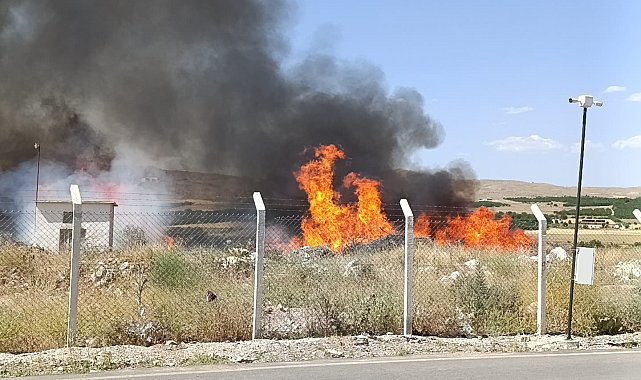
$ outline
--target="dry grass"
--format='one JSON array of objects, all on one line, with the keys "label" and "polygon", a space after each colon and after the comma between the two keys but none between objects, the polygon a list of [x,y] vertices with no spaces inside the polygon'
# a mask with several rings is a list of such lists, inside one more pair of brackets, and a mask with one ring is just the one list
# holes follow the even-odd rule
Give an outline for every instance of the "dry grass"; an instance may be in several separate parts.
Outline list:
[{"label": "dry grass", "polygon": [[[247,250],[238,249],[191,251],[158,247],[147,247],[119,252],[90,253],[82,256],[78,343],[96,345],[124,344],[151,344],[169,339],[181,341],[222,341],[250,339],[251,323],[253,270]],[[304,316],[304,324],[289,331],[268,330],[266,335],[296,337],[340,334],[402,332],[403,254],[402,246],[391,244],[383,247],[355,249],[346,255],[303,258],[300,254],[267,253],[265,272],[265,306]],[[417,241],[414,262],[414,333],[427,335],[458,336],[467,331],[479,335],[533,333],[536,328],[536,262],[526,253],[465,250],[459,247],[441,247],[426,241]],[[67,305],[68,257],[20,246],[0,246],[0,352],[27,352],[63,346],[65,342]],[[574,332],[584,335],[625,330],[641,331],[641,290],[638,281],[623,283],[613,275],[614,267],[621,262],[641,259],[641,251],[636,248],[605,248],[599,250],[595,286],[576,286]],[[548,275],[548,325],[551,332],[564,332],[567,315],[569,265],[568,261],[550,263]],[[110,280],[99,286],[92,277],[100,266],[111,272]],[[217,295],[213,303],[206,300],[208,290]],[[460,273],[455,281],[451,279],[453,271]],[[479,266],[473,267],[469,260],[477,260]]]},{"label": "dry grass", "polygon": [[[588,242],[592,240],[599,240],[603,245],[608,246],[633,245],[641,242],[641,230],[622,230],[612,229],[590,230],[580,229],[578,241]],[[548,240],[550,244],[564,245],[568,246],[572,244],[574,230],[570,228],[550,228],[547,232]]]}]

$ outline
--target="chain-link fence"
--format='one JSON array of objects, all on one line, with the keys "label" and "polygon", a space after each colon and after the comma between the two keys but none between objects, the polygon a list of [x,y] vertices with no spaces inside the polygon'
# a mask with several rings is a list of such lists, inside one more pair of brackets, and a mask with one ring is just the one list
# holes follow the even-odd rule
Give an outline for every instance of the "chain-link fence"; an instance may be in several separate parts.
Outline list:
[{"label": "chain-link fence", "polygon": [[413,305],[414,309],[413,332],[424,335],[461,336],[530,333],[536,331],[537,272],[535,234],[522,232],[522,223],[516,223],[508,218],[499,218],[485,209],[480,209],[465,217],[456,217],[463,211],[451,208],[430,207],[415,210],[415,235]]},{"label": "chain-link fence", "polygon": [[384,237],[374,240],[367,239],[364,235],[357,234],[339,251],[333,251],[326,246],[316,247],[305,246],[305,234],[300,232],[303,216],[285,216],[273,219],[267,224],[264,278],[264,301],[265,308],[263,334],[267,337],[294,337],[339,335],[344,334],[402,332],[403,300],[403,221],[390,220]]},{"label": "chain-link fence", "polygon": [[[38,228],[38,223],[57,218],[59,213],[43,211],[37,213],[33,211],[14,212],[0,212],[0,351],[19,352],[64,346],[66,341],[69,275],[70,262],[68,253],[59,251],[58,243],[67,237],[66,230],[47,230]],[[51,246],[55,249],[47,249],[35,242],[51,241]]]},{"label": "chain-link fence", "polygon": [[[578,234],[578,247],[596,247],[593,285],[576,284],[575,288],[573,326],[573,331],[579,334],[612,334],[627,331],[641,331],[641,230],[613,228],[602,226],[595,227],[585,224],[580,227]],[[548,272],[547,287],[548,327],[550,331],[565,331],[567,321],[566,316],[569,300],[569,286],[574,229],[570,226],[564,228],[556,226],[547,230],[548,250]]]},{"label": "chain-link fence", "polygon": [[[82,235],[76,344],[94,346],[114,344],[152,344],[171,339],[179,341],[206,341],[247,339],[251,337],[253,270],[252,254],[255,243],[255,213],[250,210],[234,211],[194,211],[143,213],[82,211]],[[64,346],[66,341],[72,216],[70,203],[56,210],[40,210],[36,212],[3,212],[0,220],[0,351],[21,352]]]},{"label": "chain-link fence", "polygon": [[[208,341],[247,339],[251,337],[256,236],[256,210],[245,202],[243,207],[212,211],[143,212],[99,211],[83,205],[77,344],[94,346],[129,343],[152,344],[170,339],[181,341]],[[383,205],[386,219],[378,231],[332,229],[340,240],[315,244],[316,232],[306,231],[306,203],[289,200],[267,200],[263,286],[263,337],[298,337],[364,333],[403,332],[404,220],[398,205]],[[470,214],[460,208],[414,207],[413,332],[421,335],[464,336],[528,333],[536,332],[537,284],[536,219],[531,215],[511,220],[480,210]],[[0,351],[19,352],[64,346],[66,340],[72,216],[71,205],[50,205],[54,209],[0,213]],[[579,230],[579,246],[597,246],[595,282],[593,286],[577,285],[575,298],[575,332],[581,334],[602,333],[641,329],[641,231],[609,228]],[[566,325],[573,228],[552,227],[548,230],[547,271],[547,310],[548,332],[563,332]]]}]

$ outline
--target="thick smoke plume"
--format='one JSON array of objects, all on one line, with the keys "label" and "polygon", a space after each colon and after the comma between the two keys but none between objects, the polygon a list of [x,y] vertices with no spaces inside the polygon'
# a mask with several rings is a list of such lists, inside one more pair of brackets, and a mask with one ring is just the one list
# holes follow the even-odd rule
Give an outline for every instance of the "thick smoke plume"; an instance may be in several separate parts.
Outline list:
[{"label": "thick smoke plume", "polygon": [[443,128],[423,112],[423,97],[413,89],[401,89],[391,93],[386,89],[383,72],[369,65],[345,63],[330,55],[311,55],[292,67],[283,64],[288,52],[285,27],[289,24],[293,5],[283,1],[219,0],[123,0],[101,1],[63,0],[50,1],[0,0],[0,147],[1,182],[34,159],[33,142],[40,141],[44,160],[73,172],[99,173],[111,171],[115,159],[133,165],[152,161],[158,167],[219,173],[258,178],[263,182],[261,190],[266,196],[302,196],[292,174],[306,158],[302,150],[324,144],[337,144],[350,158],[343,171],[357,171],[383,182],[384,199],[395,202],[404,195],[416,204],[465,205],[473,196],[472,172],[465,164],[437,172],[411,172],[398,170],[408,167],[411,154],[421,148],[435,148],[443,139]]}]

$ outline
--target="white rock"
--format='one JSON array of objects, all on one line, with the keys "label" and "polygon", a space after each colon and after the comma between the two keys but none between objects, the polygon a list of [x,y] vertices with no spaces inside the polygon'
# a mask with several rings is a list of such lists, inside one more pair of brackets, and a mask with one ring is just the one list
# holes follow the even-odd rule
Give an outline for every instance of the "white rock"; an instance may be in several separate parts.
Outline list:
[{"label": "white rock", "polygon": [[368,337],[364,335],[359,335],[354,338],[355,342],[353,343],[356,345],[368,345],[369,343]]},{"label": "white rock", "polygon": [[473,259],[468,261],[467,261],[463,264],[470,270],[475,270],[479,268],[480,264],[480,263],[477,259]]},{"label": "white rock", "polygon": [[632,260],[634,261],[623,262],[619,262],[615,267],[614,276],[618,278],[624,282],[629,282],[641,278],[641,260]]},{"label": "white rock", "polygon": [[324,355],[325,357],[336,358],[340,358],[344,357],[344,353],[343,352],[331,349],[326,349]]},{"label": "white rock", "polygon": [[227,256],[224,260],[222,264],[223,268],[226,269],[230,269],[235,268],[242,267],[242,265],[248,262],[248,259],[244,257],[234,256]]},{"label": "white rock", "polygon": [[100,266],[96,269],[95,274],[95,278],[98,279],[102,278],[104,276],[106,269],[104,266]]},{"label": "white rock", "polygon": [[358,259],[354,259],[347,263],[344,271],[343,276],[347,277],[352,276],[357,276],[361,274],[362,270],[362,266],[359,260]]},{"label": "white rock", "polygon": [[557,261],[562,261],[567,260],[568,256],[567,252],[561,247],[555,247],[557,248],[553,248],[547,256],[546,259],[548,261],[556,260]]},{"label": "white rock", "polygon": [[453,285],[455,282],[460,276],[460,272],[456,271],[454,271],[448,276],[443,276],[440,281],[442,284],[447,285]]}]

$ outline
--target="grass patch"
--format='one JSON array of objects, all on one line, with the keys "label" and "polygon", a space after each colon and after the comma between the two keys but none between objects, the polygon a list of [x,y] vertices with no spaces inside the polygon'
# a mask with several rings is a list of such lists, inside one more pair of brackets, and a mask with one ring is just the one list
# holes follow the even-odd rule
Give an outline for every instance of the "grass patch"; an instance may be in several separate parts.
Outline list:
[{"label": "grass patch", "polygon": [[196,278],[199,271],[195,264],[191,262],[185,257],[183,253],[175,250],[165,250],[154,256],[151,261],[151,279],[153,283],[159,286],[170,288],[174,288],[189,287],[199,280]]},{"label": "grass patch", "polygon": [[218,365],[228,363],[229,361],[228,359],[217,355],[211,355],[199,354],[190,358],[185,365],[190,366],[201,366]]},{"label": "grass patch", "polygon": [[[242,340],[251,338],[253,279],[253,265],[247,249],[169,249],[157,246],[143,246],[122,251],[86,253],[82,255],[77,344],[96,346],[119,344],[155,344],[170,339],[181,342]],[[403,247],[390,242],[377,247],[354,247],[346,254],[306,258],[295,253],[271,252],[265,257],[264,300],[269,323],[264,326],[265,336],[282,337],[320,336],[368,333],[372,334],[401,333],[403,313]],[[473,334],[486,335],[533,333],[536,328],[536,261],[531,259],[528,252],[503,252],[439,246],[418,238],[414,255],[413,332],[420,335],[460,336],[468,324]],[[0,250],[0,352],[29,352],[64,346],[66,341],[67,315],[68,257],[21,246],[1,245]],[[605,247],[598,250],[594,286],[576,286],[573,332],[580,335],[641,331],[641,288],[637,279],[622,280],[615,270],[619,264],[641,259],[639,247]],[[570,261],[556,261],[549,264],[547,283],[548,330],[552,333],[564,333],[567,316]],[[108,358],[101,363],[71,363],[68,370],[78,372],[98,366],[110,367]],[[217,296],[208,298],[209,291]],[[218,363],[202,362],[194,365]]]}]

